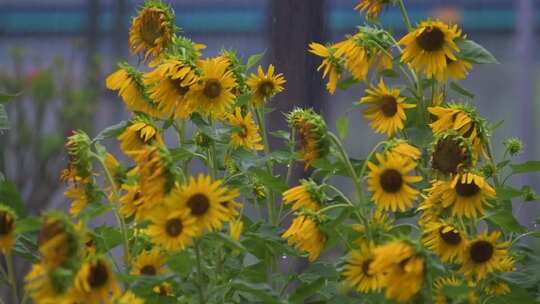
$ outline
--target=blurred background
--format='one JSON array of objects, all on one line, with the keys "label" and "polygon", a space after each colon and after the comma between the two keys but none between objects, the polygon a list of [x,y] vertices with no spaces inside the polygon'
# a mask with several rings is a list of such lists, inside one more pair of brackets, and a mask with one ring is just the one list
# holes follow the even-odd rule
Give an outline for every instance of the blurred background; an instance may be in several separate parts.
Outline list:
[{"label": "blurred background", "polygon": [[[0,169],[21,190],[30,210],[35,213],[46,207],[56,208],[67,205],[57,176],[66,163],[63,151],[64,138],[74,129],[85,129],[92,136],[105,127],[114,124],[127,115],[120,98],[105,89],[104,78],[114,70],[117,60],[129,60],[127,42],[130,19],[142,1],[114,0],[0,0],[0,91],[21,94],[7,106],[12,131],[0,133]],[[353,157],[362,158],[382,137],[374,134],[353,104],[362,96],[363,86],[358,86],[331,96],[325,91],[321,76],[316,70],[319,60],[306,51],[309,42],[337,41],[364,22],[361,14],[353,10],[356,0],[177,0],[170,1],[176,13],[177,24],[193,40],[208,45],[206,55],[213,55],[223,48],[235,48],[244,56],[265,51],[264,63],[274,63],[287,80],[286,91],[273,100],[277,109],[271,116],[270,129],[284,128],[282,113],[296,106],[311,106],[324,114],[333,130],[338,116],[346,112],[351,122],[346,144]],[[533,0],[406,0],[406,5],[414,22],[430,16],[460,24],[469,37],[483,45],[497,57],[501,65],[475,66],[470,77],[461,84],[476,95],[474,102],[480,108],[480,113],[494,123],[504,120],[504,125],[495,133],[493,142],[498,155],[502,154],[502,140],[510,136],[519,136],[526,144],[521,159],[539,159],[539,87],[538,82],[540,6]],[[382,13],[381,22],[390,27],[399,37],[405,32],[397,7]],[[530,227],[538,210],[534,205],[516,211],[521,223]],[[533,175],[517,181],[518,188],[524,182],[539,187]]]}]

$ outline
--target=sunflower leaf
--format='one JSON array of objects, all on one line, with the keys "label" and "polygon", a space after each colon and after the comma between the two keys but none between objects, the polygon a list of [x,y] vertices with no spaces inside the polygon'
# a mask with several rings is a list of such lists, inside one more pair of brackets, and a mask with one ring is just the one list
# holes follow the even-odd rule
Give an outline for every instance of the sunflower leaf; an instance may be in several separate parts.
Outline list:
[{"label": "sunflower leaf", "polygon": [[499,210],[486,217],[486,220],[498,226],[504,230],[518,233],[522,233],[527,230],[522,226],[521,226],[512,213],[511,210],[504,210],[504,207]]},{"label": "sunflower leaf", "polygon": [[455,82],[452,81],[450,84],[450,88],[461,95],[472,99],[476,96],[475,95]]},{"label": "sunflower leaf", "polygon": [[536,172],[540,171],[540,161],[528,161],[523,163],[517,164],[512,164],[510,165],[513,174],[524,173]]},{"label": "sunflower leaf", "polygon": [[265,54],[265,51],[262,52],[257,54],[255,54],[250,56],[247,61],[246,66],[246,70],[248,70],[252,67],[259,63]]},{"label": "sunflower leaf", "polygon": [[104,140],[109,138],[116,137],[121,134],[126,127],[127,126],[127,122],[125,121],[121,121],[120,123],[110,126],[105,129],[98,134],[93,140],[93,142],[96,142]]},{"label": "sunflower leaf", "polygon": [[336,122],[336,126],[338,133],[339,137],[343,140],[346,137],[348,130],[349,121],[347,117],[343,115],[339,117]]},{"label": "sunflower leaf", "polygon": [[19,193],[15,184],[9,181],[5,180],[0,182],[0,203],[8,206],[13,209],[19,218],[21,219],[26,217],[28,213],[20,193]]},{"label": "sunflower leaf", "polygon": [[457,39],[456,43],[460,50],[458,56],[463,59],[470,61],[477,64],[499,64],[498,60],[488,51],[483,47],[475,42],[471,40],[465,39]]}]

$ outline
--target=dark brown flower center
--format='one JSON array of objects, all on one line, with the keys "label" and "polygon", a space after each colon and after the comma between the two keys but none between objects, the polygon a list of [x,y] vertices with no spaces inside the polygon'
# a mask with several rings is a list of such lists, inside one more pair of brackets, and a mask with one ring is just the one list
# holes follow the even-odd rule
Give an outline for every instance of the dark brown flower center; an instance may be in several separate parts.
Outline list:
[{"label": "dark brown flower center", "polygon": [[199,193],[193,195],[188,199],[187,204],[188,206],[191,210],[191,214],[195,216],[200,216],[205,214],[208,210],[210,206],[210,202],[208,197],[205,194]]},{"label": "dark brown flower center", "polygon": [[64,227],[62,223],[58,221],[50,221],[46,223],[45,223],[42,228],[38,236],[37,242],[38,246],[38,247],[44,245],[45,243],[53,238],[58,235],[64,233]]},{"label": "dark brown flower center", "polygon": [[450,137],[446,137],[438,141],[434,151],[432,155],[432,167],[442,173],[447,174],[453,174],[457,173],[459,166],[465,162],[466,156],[463,150],[460,146],[458,141]]},{"label": "dark brown flower center", "polygon": [[223,201],[219,203],[221,204],[221,205],[226,208],[229,206],[230,202],[231,201]]},{"label": "dark brown flower center", "polygon": [[484,240],[474,242],[471,246],[470,251],[470,258],[476,263],[483,263],[488,261],[492,258],[494,253],[494,249],[493,245],[489,242]]},{"label": "dark brown flower center", "polygon": [[0,235],[5,235],[11,233],[13,230],[14,223],[14,219],[12,217],[8,212],[4,211],[0,211]]},{"label": "dark brown flower center", "polygon": [[271,95],[274,89],[274,84],[270,81],[263,81],[259,86],[259,92],[265,97],[267,97]]},{"label": "dark brown flower center", "polygon": [[168,220],[165,225],[165,229],[167,234],[172,237],[176,237],[181,234],[181,233],[183,229],[183,225],[180,219],[176,218],[174,218]]},{"label": "dark brown flower center", "polygon": [[389,193],[393,193],[398,192],[401,188],[403,184],[403,180],[402,176],[400,172],[394,169],[387,169],[383,171],[383,172],[380,176],[380,184],[384,191]]},{"label": "dark brown flower center", "polygon": [[380,108],[384,116],[388,117],[392,117],[396,114],[397,110],[397,103],[396,99],[392,96],[382,96],[380,100]]},{"label": "dark brown flower center", "polygon": [[203,91],[204,95],[209,98],[212,99],[216,98],[216,97],[220,96],[222,88],[220,83],[219,81],[214,79],[209,79],[211,80],[206,81]]},{"label": "dark brown flower center", "polygon": [[439,50],[443,47],[444,43],[444,33],[440,29],[436,27],[431,27],[433,28],[428,28],[423,31],[416,39],[416,41],[420,48],[428,52],[433,52]]},{"label": "dark brown flower center", "polygon": [[141,24],[140,33],[142,40],[148,45],[152,47],[156,45],[155,41],[163,35],[163,29],[161,25],[162,23],[161,12],[154,10],[149,10],[144,12],[142,16],[142,20]]},{"label": "dark brown flower center", "polygon": [[107,267],[103,263],[99,262],[96,263],[96,264],[92,266],[89,272],[88,278],[88,282],[91,287],[94,288],[99,288],[105,286],[109,278],[109,273]]},{"label": "dark brown flower center", "polygon": [[372,276],[369,271],[370,264],[373,262],[373,259],[368,259],[364,261],[361,266],[362,267],[362,271],[365,276],[370,277]]},{"label": "dark brown flower center", "polygon": [[473,181],[469,184],[465,183],[462,183],[461,180],[457,182],[455,190],[458,195],[464,197],[471,197],[477,194],[480,190],[480,189]]},{"label": "dark brown flower center", "polygon": [[448,228],[443,226],[439,230],[439,234],[442,240],[446,243],[450,245],[456,245],[460,244],[462,239],[461,238],[460,234],[454,229],[444,232],[445,228]]},{"label": "dark brown flower center", "polygon": [[238,133],[238,135],[242,138],[246,138],[248,135],[248,130],[246,125],[245,124],[241,124],[239,127],[240,129]]},{"label": "dark brown flower center", "polygon": [[143,275],[152,276],[156,275],[157,271],[155,267],[152,265],[145,265],[140,269],[140,273]]}]

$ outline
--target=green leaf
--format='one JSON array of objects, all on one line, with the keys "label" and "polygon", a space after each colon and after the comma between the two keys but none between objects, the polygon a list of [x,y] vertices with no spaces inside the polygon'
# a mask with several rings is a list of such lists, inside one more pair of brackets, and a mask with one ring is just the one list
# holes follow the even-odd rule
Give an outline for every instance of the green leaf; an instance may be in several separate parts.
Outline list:
[{"label": "green leaf", "polygon": [[531,294],[526,290],[516,285],[511,285],[511,291],[509,294],[497,296],[490,298],[489,304],[507,304],[524,303],[522,304],[529,303],[538,303]]},{"label": "green leaf", "polygon": [[352,76],[338,82],[337,87],[342,90],[346,90],[351,86],[357,83],[359,83],[359,81],[354,78]]},{"label": "green leaf", "polygon": [[474,94],[470,92],[466,89],[461,86],[457,83],[452,81],[450,84],[450,88],[463,96],[473,99],[475,96]]},{"label": "green leaf", "polygon": [[107,212],[112,209],[112,205],[110,204],[104,204],[96,202],[92,202],[94,203],[89,204],[81,213],[79,217],[85,220],[89,220],[99,216]]},{"label": "green leaf", "polygon": [[336,123],[336,127],[338,132],[339,137],[343,140],[346,137],[348,129],[349,121],[347,117],[342,115],[337,119]]},{"label": "green leaf", "polygon": [[215,233],[212,233],[211,236],[213,236],[218,240],[222,242],[228,247],[231,249],[236,250],[243,251],[247,251],[247,249],[239,242],[230,238],[229,236],[223,233],[219,232]]},{"label": "green leaf", "polygon": [[291,140],[290,139],[290,133],[288,131],[280,130],[276,130],[278,131],[269,132],[271,135],[277,138],[283,139],[287,141]]},{"label": "green leaf", "polygon": [[262,183],[274,191],[279,192],[284,192],[288,187],[283,178],[269,174],[266,170],[258,167],[251,167],[248,172],[253,175]]},{"label": "green leaf", "polygon": [[307,298],[317,293],[318,290],[326,283],[326,279],[324,278],[320,278],[308,284],[303,284],[296,288],[296,289],[291,295],[288,300],[293,303],[301,303]]},{"label": "green leaf", "polygon": [[25,218],[17,221],[16,224],[15,233],[18,234],[29,232],[32,232],[40,230],[42,224],[40,219],[36,217],[27,217]]},{"label": "green leaf", "polygon": [[488,51],[483,47],[475,42],[471,40],[465,39],[458,39],[456,41],[458,48],[459,46],[460,51],[458,55],[460,58],[465,59],[471,62],[479,64],[495,64],[499,63],[495,57]]},{"label": "green leaf", "polygon": [[247,61],[246,68],[246,70],[248,70],[252,67],[256,65],[256,64],[260,62],[260,61],[263,57],[265,53],[266,52],[260,52],[262,53],[255,54],[249,57]]},{"label": "green leaf", "polygon": [[536,172],[540,171],[540,161],[529,161],[519,164],[512,164],[510,165],[513,174],[523,173]]},{"label": "green leaf", "polygon": [[0,104],[5,104],[11,101],[16,97],[20,96],[23,93],[21,92],[17,92],[19,93],[12,94],[1,92],[0,93]]},{"label": "green leaf", "polygon": [[496,225],[505,230],[518,233],[522,233],[527,230],[522,226],[519,223],[513,215],[511,210],[504,210],[504,209],[495,212],[487,216],[486,220]]},{"label": "green leaf", "polygon": [[122,234],[119,229],[114,227],[108,226],[99,226],[94,231],[94,239],[96,243],[97,250],[100,252],[107,252],[112,249],[121,244],[123,238]]},{"label": "green leaf", "polygon": [[127,122],[125,121],[121,121],[120,123],[110,126],[101,131],[93,140],[93,142],[100,141],[110,138],[119,136],[127,126]]},{"label": "green leaf", "polygon": [[169,257],[167,261],[167,264],[170,269],[182,275],[186,275],[186,276],[190,274],[195,263],[195,259],[192,253],[188,249],[180,252]]},{"label": "green leaf", "polygon": [[497,188],[496,190],[497,198],[501,200],[509,200],[515,197],[521,196],[523,192],[521,190],[508,186],[503,186],[505,187]]},{"label": "green leaf", "polygon": [[7,113],[3,104],[0,104],[0,131],[9,129],[9,122],[8,118]]},{"label": "green leaf", "polygon": [[9,181],[5,180],[0,183],[0,203],[4,204],[12,208],[20,219],[27,217],[27,211],[22,198],[16,187],[16,185]]},{"label": "green leaf", "polygon": [[232,288],[238,291],[246,292],[252,295],[261,300],[265,303],[270,304],[279,304],[278,295],[266,284],[254,284],[238,279],[231,282]]}]

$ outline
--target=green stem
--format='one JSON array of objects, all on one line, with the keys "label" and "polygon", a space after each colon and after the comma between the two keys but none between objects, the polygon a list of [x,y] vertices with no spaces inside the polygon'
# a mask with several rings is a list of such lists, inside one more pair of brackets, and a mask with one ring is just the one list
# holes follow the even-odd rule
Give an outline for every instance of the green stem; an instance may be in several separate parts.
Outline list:
[{"label": "green stem", "polygon": [[497,165],[496,165],[492,151],[492,147],[491,143],[489,139],[485,139],[484,142],[484,146],[485,146],[489,161],[493,171],[492,177],[496,188],[500,188],[500,182],[498,176],[498,172]]},{"label": "green stem", "polygon": [[[287,165],[286,181],[286,185],[289,186],[290,179],[292,175],[292,172],[295,160],[292,156],[293,153],[294,155],[295,147],[295,142],[296,130],[293,128],[291,131],[291,136],[290,140],[289,145],[291,156],[291,157]],[[279,204],[278,214],[277,215],[276,219],[280,219],[283,211],[283,208],[284,204]]]},{"label": "green stem", "polygon": [[398,0],[398,4],[400,8],[400,12],[402,16],[404,22],[408,30],[408,31],[412,31],[413,27],[405,7],[403,0]]},{"label": "green stem", "polygon": [[[214,180],[217,178],[217,164],[216,159],[217,159],[216,155],[215,142],[212,140],[208,149],[208,159],[207,164],[211,178]],[[211,126],[213,131],[215,131],[214,126],[214,124],[212,118],[209,119],[210,126]]]},{"label": "green stem", "polygon": [[125,266],[128,271],[130,267],[130,253],[127,226],[123,217],[119,213],[118,208],[118,204],[119,194],[116,184],[103,159],[93,152],[91,155],[98,160],[102,167],[105,173],[105,175],[111,187],[113,194],[114,199],[113,203],[113,207],[112,209],[116,219],[120,227],[123,238],[123,242],[125,259]]},{"label": "green stem", "polygon": [[360,173],[360,178],[363,178],[365,174],[367,167],[367,165],[370,160],[376,152],[380,146],[386,144],[386,141],[381,141],[383,142],[379,142],[370,152],[366,158],[362,166]]},{"label": "green stem", "polygon": [[[185,133],[186,123],[185,119],[180,119],[180,123],[178,126],[178,122],[176,119],[173,123],[173,126],[176,132],[179,146],[184,146],[185,142],[186,142],[185,137]],[[188,174],[188,161],[183,161],[181,170],[182,169],[183,176],[184,182],[187,178]]]},{"label": "green stem", "polygon": [[13,258],[10,250],[5,255],[5,257],[7,268],[9,282],[11,286],[12,295],[13,297],[14,303],[19,303],[17,286],[17,282],[16,282],[14,269],[13,264]]},{"label": "green stem", "polygon": [[364,196],[362,187],[360,179],[359,179],[349,158],[342,143],[336,135],[329,131],[328,134],[330,138],[334,143],[339,153],[342,160],[345,164],[351,178],[352,178],[359,201],[364,202]]},{"label": "green stem", "polygon": [[200,249],[198,241],[195,241],[194,244],[197,266],[197,282],[198,280],[197,286],[199,297],[199,303],[202,304],[206,303],[203,286],[203,275],[201,263]]},{"label": "green stem", "polygon": [[351,206],[350,204],[334,204],[329,206],[328,206],[317,211],[318,216],[319,215],[334,209],[339,208],[343,208],[347,207],[348,208],[353,207],[354,209],[354,205]]},{"label": "green stem", "polygon": [[362,222],[365,227],[366,233],[371,237],[371,233],[369,227],[369,223],[367,219],[349,199],[344,194],[341,190],[334,186],[330,184],[326,184],[325,186],[331,189],[339,195],[344,200],[345,200],[348,205],[353,208],[355,214],[359,221]]},{"label": "green stem", "polygon": [[[256,117],[260,132],[261,132],[263,140],[264,148],[265,155],[268,156],[270,154],[270,150],[269,145],[268,136],[266,128],[265,120],[261,111],[262,107],[257,107],[253,110],[255,110]],[[269,222],[272,224],[276,224],[276,220],[274,207],[275,201],[274,192],[267,188],[268,198],[267,202],[268,214]],[[270,160],[266,161],[266,168],[269,175],[273,177],[273,168],[272,164]]]}]

